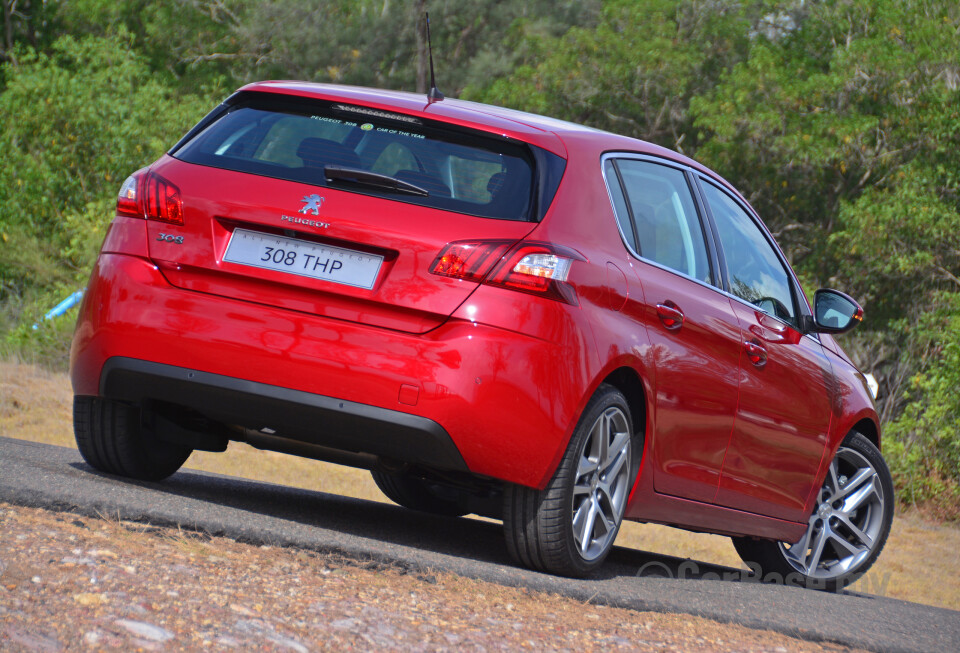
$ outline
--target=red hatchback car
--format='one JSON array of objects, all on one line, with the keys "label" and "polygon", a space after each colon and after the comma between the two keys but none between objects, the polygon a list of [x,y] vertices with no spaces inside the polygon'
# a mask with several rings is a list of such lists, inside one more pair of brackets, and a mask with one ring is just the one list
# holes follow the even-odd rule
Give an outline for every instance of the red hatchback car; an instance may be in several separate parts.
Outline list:
[{"label": "red hatchback car", "polygon": [[857,325],[863,312],[851,298],[832,290],[819,290],[812,311],[792,270],[760,219],[734,187],[693,160],[645,142],[539,116],[474,103],[396,92],[295,82],[265,82],[245,86],[216,108],[160,159],[126,179],[80,311],[71,355],[76,440],[87,463],[102,471],[138,479],[159,480],[177,471],[193,450],[224,451],[230,441],[369,469],[385,495],[405,507],[453,516],[473,512],[503,519],[509,553],[522,564],[559,574],[584,575],[601,565],[624,518],[730,535],[744,559],[808,586],[840,587],[864,573],[883,548],[893,514],[892,479],[880,453],[878,419],[864,379],[831,336]]}]

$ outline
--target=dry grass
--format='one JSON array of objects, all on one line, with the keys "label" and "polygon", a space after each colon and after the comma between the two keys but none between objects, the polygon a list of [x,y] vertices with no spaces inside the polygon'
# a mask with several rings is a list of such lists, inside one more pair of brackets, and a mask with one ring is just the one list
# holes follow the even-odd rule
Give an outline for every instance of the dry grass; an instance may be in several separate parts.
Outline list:
[{"label": "dry grass", "polygon": [[35,365],[0,361],[0,434],[33,441],[68,446],[75,446],[72,442],[72,393],[67,375],[47,371]]},{"label": "dry grass", "polygon": [[[960,527],[932,522],[915,513],[896,517],[890,538],[877,564],[852,590],[859,591],[960,610]],[[33,365],[0,361],[0,435],[65,446],[74,447],[71,416],[72,393],[66,375],[45,371]],[[227,452],[220,454],[196,452],[185,465],[190,468],[377,501],[386,501],[365,471],[269,452],[262,452],[240,443],[231,443]],[[664,526],[627,523],[618,540],[619,545],[688,558],[701,562],[739,567],[741,563],[727,537],[689,533]]]}]

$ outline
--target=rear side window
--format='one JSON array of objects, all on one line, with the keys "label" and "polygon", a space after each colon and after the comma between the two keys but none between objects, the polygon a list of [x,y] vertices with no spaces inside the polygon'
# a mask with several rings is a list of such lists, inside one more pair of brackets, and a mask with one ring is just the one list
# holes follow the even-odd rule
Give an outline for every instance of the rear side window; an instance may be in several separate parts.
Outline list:
[{"label": "rear side window", "polygon": [[515,220],[535,220],[534,192],[535,162],[528,147],[475,132],[458,130],[412,116],[334,103],[290,99],[258,98],[234,107],[172,154],[186,162],[372,195],[482,217]]},{"label": "rear side window", "polygon": [[638,251],[634,230],[630,218],[630,212],[627,206],[619,176],[613,160],[609,158],[604,165],[604,174],[607,181],[607,186],[614,205],[615,213],[621,233],[632,250]]},{"label": "rear side window", "polygon": [[[626,199],[626,204],[635,234],[634,240],[628,236],[628,242],[636,242],[636,252],[644,258],[703,282],[713,283],[703,228],[689,186],[683,172],[674,168],[647,161],[628,159],[617,159],[615,163]],[[607,181],[611,186],[618,183],[618,177],[607,174]],[[617,191],[613,190],[617,212],[622,211],[617,202]]]}]

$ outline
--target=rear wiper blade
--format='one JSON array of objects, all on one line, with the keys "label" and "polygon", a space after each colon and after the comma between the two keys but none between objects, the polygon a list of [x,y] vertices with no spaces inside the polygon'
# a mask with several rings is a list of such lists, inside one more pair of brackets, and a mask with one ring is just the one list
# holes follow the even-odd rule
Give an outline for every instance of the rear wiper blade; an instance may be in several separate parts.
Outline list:
[{"label": "rear wiper blade", "polygon": [[391,176],[371,172],[365,170],[333,165],[328,165],[323,168],[327,181],[355,183],[384,189],[427,197],[430,192],[423,188]]}]

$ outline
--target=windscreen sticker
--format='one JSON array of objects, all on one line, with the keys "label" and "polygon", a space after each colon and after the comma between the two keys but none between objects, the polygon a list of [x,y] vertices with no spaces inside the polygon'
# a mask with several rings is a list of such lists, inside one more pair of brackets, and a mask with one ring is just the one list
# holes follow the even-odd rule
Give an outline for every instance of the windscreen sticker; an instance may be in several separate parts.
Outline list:
[{"label": "windscreen sticker", "polygon": [[402,136],[419,139],[425,139],[425,136],[422,134],[412,133],[401,130],[394,129],[382,127],[376,127],[376,132]]},{"label": "windscreen sticker", "polygon": [[[425,135],[386,127],[378,127],[368,122],[358,126],[363,131],[370,131],[375,130],[376,132],[418,139],[426,139]],[[310,119],[350,127],[358,127],[357,123],[352,121],[344,120],[318,115],[312,115]]]},{"label": "windscreen sticker", "polygon": [[324,122],[340,125],[355,127],[356,123],[352,121],[346,121],[339,119],[318,115],[310,115],[311,119]]}]

